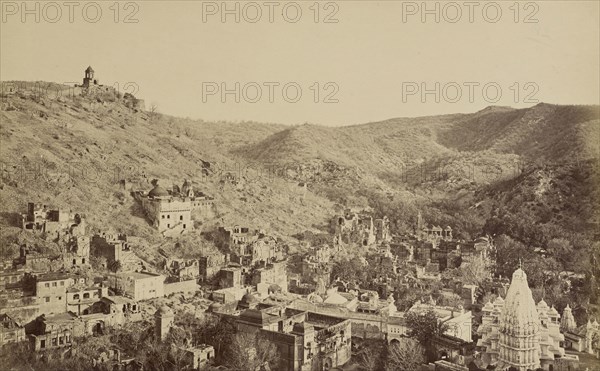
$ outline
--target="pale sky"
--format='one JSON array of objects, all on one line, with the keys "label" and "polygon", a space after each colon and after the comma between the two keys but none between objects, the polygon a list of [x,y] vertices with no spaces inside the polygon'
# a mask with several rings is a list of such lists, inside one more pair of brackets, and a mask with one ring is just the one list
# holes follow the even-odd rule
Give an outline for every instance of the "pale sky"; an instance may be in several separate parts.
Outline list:
[{"label": "pale sky", "polygon": [[[135,95],[157,105],[162,113],[207,120],[247,120],[293,124],[308,122],[326,125],[347,125],[400,117],[476,111],[491,105],[526,107],[534,105],[536,100],[555,104],[598,104],[600,97],[599,58],[600,10],[598,1],[553,1],[519,2],[518,13],[513,1],[474,2],[472,23],[463,1],[456,2],[461,12],[447,2],[427,1],[432,12],[422,21],[422,2],[390,1],[319,1],[317,22],[314,1],[280,2],[225,2],[230,10],[239,5],[240,23],[232,13],[222,22],[223,2],[189,1],[152,1],[120,2],[118,16],[113,1],[99,1],[84,8],[86,2],[77,2],[70,23],[68,6],[56,1],[62,14],[45,2],[28,2],[32,14],[24,14],[20,2],[2,1],[0,79],[64,82],[82,82],[84,68],[91,64],[102,84],[121,86],[133,81],[139,88]],[[235,92],[235,83],[240,83],[238,104],[233,93],[221,97],[220,93],[203,97],[203,89],[225,87]],[[433,93],[421,97],[420,90],[424,88],[434,91],[436,82],[440,87],[439,103]],[[292,103],[297,86],[303,93],[296,103]],[[103,11],[96,24],[86,20],[96,19],[96,7]],[[131,19],[138,23],[124,23],[125,16],[133,12]],[[498,87],[503,90],[497,102],[493,102]],[[435,4],[439,6],[439,23],[435,19]],[[287,84],[289,95],[283,96],[282,87]],[[324,23],[327,16],[338,23]],[[274,9],[272,23],[269,18],[269,9]],[[330,104],[322,102],[332,93]],[[256,99],[257,86],[263,95]],[[461,88],[462,96],[457,98],[457,87]],[[284,5],[288,19],[281,15]],[[273,102],[269,101],[270,88],[273,93]],[[481,89],[487,84],[487,96]],[[298,7],[303,13],[296,17]]]}]

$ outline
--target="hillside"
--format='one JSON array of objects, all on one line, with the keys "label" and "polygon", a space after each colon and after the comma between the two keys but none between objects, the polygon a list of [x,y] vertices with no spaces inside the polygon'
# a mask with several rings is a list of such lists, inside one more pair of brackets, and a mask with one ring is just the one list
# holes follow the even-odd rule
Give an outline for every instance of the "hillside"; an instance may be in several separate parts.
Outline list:
[{"label": "hillside", "polygon": [[[2,162],[0,192],[2,203],[0,221],[4,255],[13,254],[19,241],[25,238],[18,228],[18,214],[32,201],[83,212],[93,230],[109,229],[143,237],[149,241],[148,256],[153,259],[159,250],[172,253],[176,241],[184,245],[184,255],[214,248],[199,234],[218,225],[242,224],[265,229],[293,244],[292,235],[307,229],[322,229],[335,211],[348,206],[373,207],[377,214],[389,214],[397,231],[409,230],[417,210],[421,209],[429,222],[457,226],[456,233],[468,236],[482,233],[484,225],[502,205],[518,218],[527,208],[527,219],[535,223],[576,232],[577,220],[582,221],[589,236],[600,220],[589,205],[598,200],[597,188],[600,118],[597,106],[563,106],[540,104],[530,108],[489,107],[476,113],[393,119],[380,122],[336,128],[313,125],[287,126],[251,122],[233,123],[184,119],[131,108],[126,98],[115,92],[96,96],[39,93],[31,88],[3,95],[0,132]],[[148,188],[155,177],[167,188],[188,178],[200,190],[214,197],[218,207],[216,215],[197,224],[198,232],[177,240],[163,240],[145,220],[128,191]],[[546,184],[543,200],[532,200],[540,184]],[[569,170],[573,163],[586,164],[587,170],[577,173]],[[308,191],[304,195],[300,183],[308,183]],[[560,211],[563,216],[547,217]],[[55,92],[63,88],[53,85]]]},{"label": "hillside", "polygon": [[[214,197],[218,206],[216,216],[198,225],[196,234],[183,237],[182,241],[192,250],[200,251],[207,242],[198,233],[218,225],[240,224],[270,230],[275,235],[283,238],[316,225],[324,225],[332,212],[332,203],[309,192],[303,200],[296,184],[270,175],[239,171],[245,167],[244,162],[228,157],[226,149],[261,140],[280,129],[278,125],[251,123],[210,123],[176,118],[128,108],[124,98],[118,95],[99,97],[80,97],[41,95],[27,89],[3,96],[0,131],[2,167],[0,194],[2,208],[0,216],[1,238],[4,257],[18,252],[17,243],[27,238],[19,229],[19,213],[25,212],[28,202],[36,202],[85,214],[91,230],[111,230],[143,237],[149,241],[151,259],[159,249],[170,252],[176,241],[162,239],[143,217],[138,205],[129,194],[130,190],[151,188],[150,181],[156,177],[166,188],[189,179],[197,189]],[[238,184],[223,182],[227,170],[232,170]],[[201,172],[205,166],[210,166],[210,173]],[[125,187],[119,181],[126,180]]]},{"label": "hillside", "polygon": [[334,161],[343,166],[357,166],[375,171],[397,169],[401,166],[435,157],[447,156],[461,152],[472,152],[491,151],[498,154],[514,154],[522,156],[524,160],[538,159],[554,161],[576,156],[583,158],[597,158],[600,150],[598,139],[600,118],[597,106],[561,106],[541,103],[533,107],[525,109],[516,109],[501,107],[490,107],[475,113],[412,118],[402,118],[367,124],[335,128],[328,128],[311,125],[303,125],[283,130],[274,134],[258,143],[241,148],[235,152],[257,161],[272,162],[289,160],[304,161],[319,159]]}]

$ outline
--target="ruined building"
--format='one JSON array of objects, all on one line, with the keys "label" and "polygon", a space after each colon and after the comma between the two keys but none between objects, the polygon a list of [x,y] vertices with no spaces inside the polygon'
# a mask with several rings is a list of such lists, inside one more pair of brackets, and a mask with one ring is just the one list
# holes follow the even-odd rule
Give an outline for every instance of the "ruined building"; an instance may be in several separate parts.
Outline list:
[{"label": "ruined building", "polygon": [[138,242],[137,239],[131,239],[133,238],[123,234],[100,233],[93,236],[91,242],[92,256],[103,257],[106,259],[107,268],[116,262],[120,262],[122,272],[127,272],[146,269],[145,268],[143,261],[135,255],[133,245],[134,242]]},{"label": "ruined building", "polygon": [[415,229],[415,233],[417,237],[423,240],[434,242],[434,245],[441,240],[448,241],[453,240],[452,229],[450,226],[443,228],[439,226],[431,225],[426,225],[423,219],[421,212],[419,210],[417,217],[417,224]]},{"label": "ruined building", "polygon": [[229,261],[229,256],[224,254],[218,253],[209,255],[200,257],[198,260],[199,266],[199,277],[200,281],[205,282],[210,279],[211,279],[217,275],[222,267],[226,267]]},{"label": "ruined building", "polygon": [[21,223],[24,230],[36,232],[45,233],[56,239],[60,238],[67,234],[75,236],[85,236],[85,219],[81,214],[66,212],[60,209],[50,209],[45,205],[41,206],[30,202],[28,205],[28,209],[27,213],[21,215]]},{"label": "ruined building", "polygon": [[331,230],[336,237],[334,238],[337,242],[352,243],[356,243],[365,246],[369,246],[375,243],[382,243],[391,241],[391,234],[389,228],[389,220],[386,215],[381,219],[377,219],[374,221],[372,216],[368,213],[364,212],[355,212],[351,209],[346,209],[343,215],[335,215],[331,222]]},{"label": "ruined building", "polygon": [[16,321],[6,314],[0,314],[0,347],[8,343],[14,343],[21,342],[26,340],[25,328],[18,323]]}]

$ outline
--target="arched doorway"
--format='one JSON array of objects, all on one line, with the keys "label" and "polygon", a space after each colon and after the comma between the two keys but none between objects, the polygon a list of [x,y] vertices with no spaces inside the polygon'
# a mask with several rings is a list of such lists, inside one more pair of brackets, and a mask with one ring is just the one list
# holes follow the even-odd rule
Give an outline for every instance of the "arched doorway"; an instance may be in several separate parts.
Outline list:
[{"label": "arched doorway", "polygon": [[103,326],[102,322],[97,322],[92,328],[92,334],[95,336],[103,335]]}]

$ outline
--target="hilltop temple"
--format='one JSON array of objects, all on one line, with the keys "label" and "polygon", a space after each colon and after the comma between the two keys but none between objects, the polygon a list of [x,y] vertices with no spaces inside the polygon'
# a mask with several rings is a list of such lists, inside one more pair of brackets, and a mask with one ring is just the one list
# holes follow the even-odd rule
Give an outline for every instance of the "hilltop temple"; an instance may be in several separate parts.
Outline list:
[{"label": "hilltop temple", "polygon": [[494,370],[501,371],[509,370],[524,371],[541,369],[548,370],[554,369],[560,364],[578,363],[578,357],[565,355],[565,351],[561,344],[564,340],[564,336],[560,331],[560,316],[554,307],[549,307],[543,299],[536,305],[527,281],[527,274],[520,268],[513,273],[512,280],[505,299],[498,297],[494,303],[488,302],[483,309],[482,323],[478,330],[480,337],[477,345],[482,351],[480,361],[482,367],[495,366]]}]

